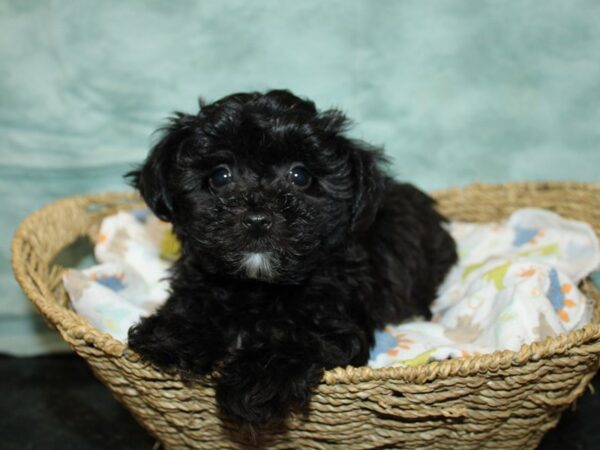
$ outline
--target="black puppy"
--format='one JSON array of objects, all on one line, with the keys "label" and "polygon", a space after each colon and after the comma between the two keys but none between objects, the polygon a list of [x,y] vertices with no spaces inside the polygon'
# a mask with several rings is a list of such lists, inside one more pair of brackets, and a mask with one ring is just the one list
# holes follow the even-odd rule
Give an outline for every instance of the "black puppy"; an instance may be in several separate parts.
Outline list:
[{"label": "black puppy", "polygon": [[348,365],[359,366],[366,364],[376,329],[417,316],[430,317],[428,307],[449,267],[457,260],[454,242],[443,227],[444,218],[434,210],[432,199],[414,187],[395,182],[381,171],[384,160],[379,150],[343,135],[348,121],[339,110],[317,111],[314,104],[287,91],[276,90],[265,93],[237,93],[202,107],[196,115],[177,113],[139,171],[128,174],[155,215],[171,224],[182,245],[182,254],[172,269],[170,298],[162,308],[129,331],[129,346],[142,356],[165,370],[176,370],[189,379],[217,371],[216,398],[223,416],[245,424],[260,425],[286,417],[292,408],[306,406],[325,369]]}]

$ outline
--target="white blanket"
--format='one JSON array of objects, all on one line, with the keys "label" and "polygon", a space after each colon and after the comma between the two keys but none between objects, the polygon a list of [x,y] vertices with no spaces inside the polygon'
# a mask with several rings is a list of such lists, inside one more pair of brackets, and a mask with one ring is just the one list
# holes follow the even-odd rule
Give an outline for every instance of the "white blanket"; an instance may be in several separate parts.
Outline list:
[{"label": "white blanket", "polygon": [[[577,287],[579,282],[600,266],[600,249],[597,237],[589,225],[564,219],[551,212],[537,209],[524,209],[516,212],[505,222],[490,224],[451,223],[450,230],[457,243],[460,261],[450,272],[432,306],[433,320],[429,322],[419,320],[399,325],[390,325],[378,333],[369,364],[373,367],[423,364],[431,360],[491,352],[502,349],[516,350],[523,344],[568,332],[591,321],[593,306]],[[171,239],[169,225],[160,221],[145,210],[122,212],[103,220],[95,252],[99,265],[81,271],[73,269],[66,271],[63,279],[74,309],[100,330],[126,343],[128,328],[142,317],[154,311],[168,296],[167,274],[170,263],[161,258],[161,247]]]}]

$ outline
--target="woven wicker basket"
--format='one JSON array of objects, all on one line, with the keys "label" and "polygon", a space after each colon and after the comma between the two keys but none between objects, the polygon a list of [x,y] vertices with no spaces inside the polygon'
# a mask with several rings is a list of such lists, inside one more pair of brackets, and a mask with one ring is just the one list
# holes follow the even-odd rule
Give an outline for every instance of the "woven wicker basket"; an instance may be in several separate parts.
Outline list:
[{"label": "woven wicker basket", "polygon": [[[600,365],[600,308],[596,308],[594,323],[569,334],[523,346],[519,352],[504,351],[486,355],[431,363],[420,367],[375,369],[366,368],[340,368],[326,372],[314,395],[309,416],[291,418],[287,431],[269,430],[259,439],[262,447],[282,449],[355,449],[378,448],[469,449],[534,448],[547,430],[556,425],[562,411],[582,393]],[[123,344],[95,329],[69,308],[61,280],[62,267],[52,263],[59,252],[81,236],[96,237],[100,219],[118,209],[129,208],[140,201],[132,195],[121,194],[66,198],[35,212],[22,223],[13,240],[13,265],[16,277],[28,296],[51,326],[55,327],[76,352],[86,359],[96,375],[133,414],[142,425],[168,448],[199,448],[216,449],[252,447],[235,428],[217,418],[213,390],[209,379],[190,386],[144,362]],[[600,185],[565,183],[516,183],[503,185],[475,185],[462,189],[453,189],[434,194],[443,213],[454,219],[477,222],[495,221],[504,218],[515,209],[528,206],[547,208],[567,217],[588,222],[600,234]],[[580,287],[598,302],[600,296],[591,283],[585,280]]]}]

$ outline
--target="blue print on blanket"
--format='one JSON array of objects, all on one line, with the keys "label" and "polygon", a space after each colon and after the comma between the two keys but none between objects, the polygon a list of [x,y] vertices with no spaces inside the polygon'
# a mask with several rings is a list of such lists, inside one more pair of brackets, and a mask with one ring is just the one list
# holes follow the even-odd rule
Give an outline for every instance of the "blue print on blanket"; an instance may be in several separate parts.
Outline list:
[{"label": "blue print on blanket", "polygon": [[515,227],[515,237],[513,241],[513,245],[518,247],[526,244],[536,237],[540,230],[538,229]]},{"label": "blue print on blanket", "polygon": [[100,284],[110,289],[115,292],[123,290],[127,286],[123,282],[123,275],[104,275],[95,280]]},{"label": "blue print on blanket", "polygon": [[559,310],[563,308],[563,305],[565,297],[561,289],[560,282],[558,278],[558,274],[555,269],[551,269],[549,272],[550,285],[547,292],[547,296],[550,300],[555,310]]},{"label": "blue print on blanket", "polygon": [[397,342],[396,338],[389,333],[383,330],[379,330],[375,332],[375,343],[373,348],[371,351],[371,355],[376,355],[387,352],[389,350],[397,346]]},{"label": "blue print on blanket", "polygon": [[135,219],[139,222],[143,224],[145,224],[150,216],[150,210],[146,208],[141,208],[143,209],[136,209],[131,211],[131,213]]}]

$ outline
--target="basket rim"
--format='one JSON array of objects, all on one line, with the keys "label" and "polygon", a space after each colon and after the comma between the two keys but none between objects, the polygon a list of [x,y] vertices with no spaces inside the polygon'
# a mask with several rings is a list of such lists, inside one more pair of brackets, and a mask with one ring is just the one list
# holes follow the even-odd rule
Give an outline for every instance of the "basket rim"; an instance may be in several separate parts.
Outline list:
[{"label": "basket rim", "polygon": [[[372,368],[367,366],[357,367],[339,367],[325,372],[321,382],[328,384],[351,384],[372,381],[386,381],[425,382],[457,376],[470,376],[509,368],[572,351],[579,351],[576,347],[590,344],[594,346],[600,338],[600,323],[591,323],[568,333],[523,345],[518,351],[500,350],[491,353],[437,361],[414,367],[396,367]],[[119,192],[65,197],[50,203],[27,216],[19,225],[14,235],[11,246],[12,267],[17,281],[29,299],[60,333],[73,348],[76,343],[93,347],[112,357],[124,358],[130,363],[142,364],[159,378],[163,378],[166,373],[147,362],[142,361],[140,357],[124,343],[105,333],[101,332],[85,319],[66,307],[60,306],[46,282],[28,276],[25,270],[26,255],[23,249],[28,237],[27,229],[50,210],[72,205],[83,207],[92,203],[113,204],[121,200],[124,206],[139,200],[138,194],[133,192]],[[483,190],[490,191],[510,188],[514,190],[575,190],[600,192],[600,184],[567,181],[537,182],[522,182],[494,183],[477,183],[430,192],[436,198],[458,195],[462,192]],[[600,298],[597,288],[590,281],[584,281],[586,288]],[[168,374],[169,378],[181,381],[180,375]],[[41,290],[52,296],[52,300],[46,299]]]}]

